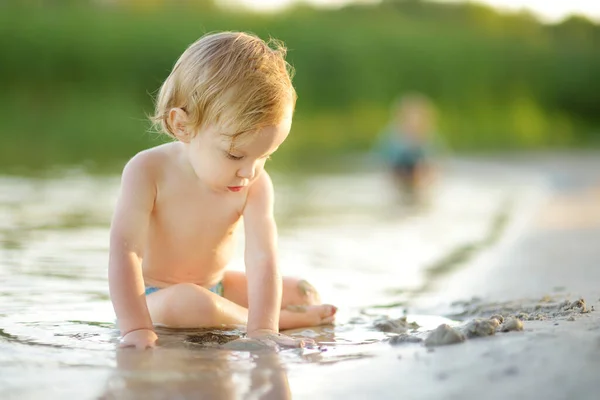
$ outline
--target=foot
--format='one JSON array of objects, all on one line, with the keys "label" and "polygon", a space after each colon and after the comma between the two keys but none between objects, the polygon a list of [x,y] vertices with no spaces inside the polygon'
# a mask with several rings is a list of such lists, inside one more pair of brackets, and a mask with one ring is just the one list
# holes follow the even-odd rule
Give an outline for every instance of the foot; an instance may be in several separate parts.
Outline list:
[{"label": "foot", "polygon": [[291,329],[331,324],[334,320],[337,309],[334,305],[322,304],[320,305],[291,305],[281,310],[279,324],[280,330]]}]

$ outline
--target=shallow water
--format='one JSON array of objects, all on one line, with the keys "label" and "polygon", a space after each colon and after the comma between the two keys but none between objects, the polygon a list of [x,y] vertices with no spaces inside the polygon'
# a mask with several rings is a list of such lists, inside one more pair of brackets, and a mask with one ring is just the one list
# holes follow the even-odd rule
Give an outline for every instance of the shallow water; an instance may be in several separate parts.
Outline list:
[{"label": "shallow water", "polygon": [[[509,226],[528,214],[543,195],[544,187],[539,177],[491,164],[455,160],[446,167],[442,178],[425,200],[417,205],[402,204],[382,172],[301,176],[275,174],[281,267],[283,274],[305,277],[320,290],[323,300],[340,307],[336,326],[290,332],[294,335],[314,337],[321,345],[319,349],[285,350],[276,354],[229,351],[201,346],[192,340],[199,332],[159,331],[162,347],[152,352],[115,351],[117,333],[107,288],[108,226],[118,187],[118,176],[93,176],[73,169],[47,178],[0,176],[0,394],[2,398],[74,397],[79,398],[177,398],[201,391],[211,398],[286,398],[291,390],[295,397],[310,396],[310,381],[317,366],[363,362],[389,349],[384,340],[390,335],[373,328],[373,322],[381,318],[398,318],[404,316],[421,326],[415,333],[432,329],[447,320],[431,311],[430,315],[411,315],[413,296],[429,289],[432,283],[479,251],[489,249],[500,236],[509,234]],[[242,269],[243,237],[239,239],[237,256],[229,268]]]}]

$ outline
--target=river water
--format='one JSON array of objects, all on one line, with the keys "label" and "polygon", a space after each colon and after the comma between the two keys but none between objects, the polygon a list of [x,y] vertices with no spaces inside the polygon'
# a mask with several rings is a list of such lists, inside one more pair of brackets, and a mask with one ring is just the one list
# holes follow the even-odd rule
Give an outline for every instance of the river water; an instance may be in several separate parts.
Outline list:
[{"label": "river water", "polygon": [[[209,348],[198,345],[191,339],[197,332],[159,330],[162,346],[151,352],[115,351],[118,334],[114,326],[114,315],[108,294],[107,277],[109,223],[118,190],[119,176],[94,176],[76,168],[36,177],[0,176],[0,398],[54,398],[264,398],[311,397],[311,382],[321,375],[321,368],[343,368],[348,363],[363,361],[388,351],[387,334],[374,328],[373,322],[381,318],[398,318],[405,315],[420,326],[416,332],[435,328],[441,322],[453,322],[431,312],[415,314],[414,297],[428,290],[449,271],[482,252],[492,249],[495,242],[512,233],[544,196],[544,182],[539,176],[499,163],[459,159],[449,161],[425,200],[415,205],[403,204],[384,173],[374,170],[341,174],[273,174],[276,190],[276,211],[279,229],[280,263],[283,275],[303,276],[318,288],[324,301],[339,306],[337,325],[315,330],[300,330],[289,333],[313,337],[322,343],[321,349],[285,350],[275,354],[258,354]],[[242,269],[243,240],[240,236],[238,254],[229,268]]]}]

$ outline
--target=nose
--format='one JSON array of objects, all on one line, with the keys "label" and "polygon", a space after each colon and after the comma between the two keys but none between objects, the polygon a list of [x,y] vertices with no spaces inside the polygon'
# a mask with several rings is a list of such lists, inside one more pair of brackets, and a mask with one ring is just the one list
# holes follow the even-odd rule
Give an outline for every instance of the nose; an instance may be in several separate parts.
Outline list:
[{"label": "nose", "polygon": [[252,162],[245,165],[241,168],[238,170],[237,175],[238,177],[249,180],[252,180],[256,174],[257,164],[256,162]]}]

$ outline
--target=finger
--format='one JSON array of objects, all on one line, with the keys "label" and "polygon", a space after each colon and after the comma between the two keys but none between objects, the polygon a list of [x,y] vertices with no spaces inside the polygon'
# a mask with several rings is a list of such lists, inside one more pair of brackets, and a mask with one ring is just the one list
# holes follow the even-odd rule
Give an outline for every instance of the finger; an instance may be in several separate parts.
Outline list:
[{"label": "finger", "polygon": [[134,347],[136,346],[132,344],[125,341],[121,340],[118,345],[119,348],[125,348]]},{"label": "finger", "polygon": [[264,338],[262,339],[255,339],[254,341],[263,346],[264,347],[271,349],[277,349],[278,345],[279,344],[275,341],[270,339]]},{"label": "finger", "polygon": [[303,341],[300,339],[296,339],[288,337],[280,336],[282,337],[277,337],[273,338],[280,346],[291,347],[303,347]]},{"label": "finger", "polygon": [[155,344],[153,343],[147,343],[147,344],[139,346],[138,348],[143,349],[141,350],[152,349],[155,347]]},{"label": "finger", "polygon": [[302,348],[314,346],[317,344],[311,339],[303,338],[297,338],[299,339],[293,338],[295,339],[292,339],[294,343],[290,345],[290,346]]},{"label": "finger", "polygon": [[226,343],[222,347],[230,350],[239,351],[253,351],[268,348],[268,349],[277,348],[277,344],[273,341],[266,338],[257,339],[247,338],[242,338]]},{"label": "finger", "polygon": [[155,347],[155,343],[133,343],[126,341],[122,340],[119,344],[118,348],[134,348],[138,350],[144,350],[149,348],[151,349]]},{"label": "finger", "polygon": [[139,343],[135,345],[136,350],[144,350],[148,347],[147,346],[146,344],[141,344]]},{"label": "finger", "polygon": [[299,339],[294,339],[296,343],[295,347],[299,347],[302,348],[316,346],[316,342],[314,340],[307,338],[303,338]]},{"label": "finger", "polygon": [[297,347],[296,341],[292,339],[288,338],[275,338],[277,339],[273,339],[278,345],[282,346],[293,347]]}]

